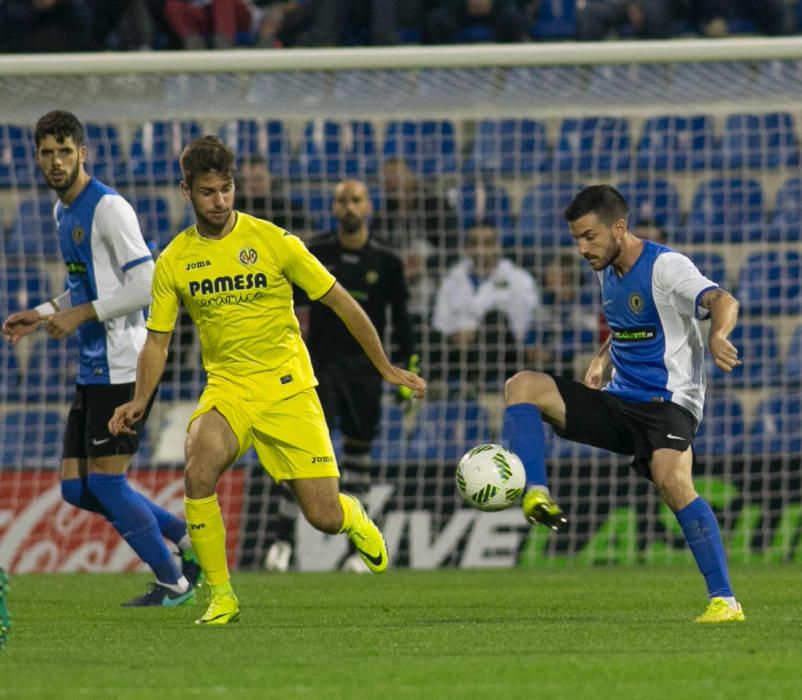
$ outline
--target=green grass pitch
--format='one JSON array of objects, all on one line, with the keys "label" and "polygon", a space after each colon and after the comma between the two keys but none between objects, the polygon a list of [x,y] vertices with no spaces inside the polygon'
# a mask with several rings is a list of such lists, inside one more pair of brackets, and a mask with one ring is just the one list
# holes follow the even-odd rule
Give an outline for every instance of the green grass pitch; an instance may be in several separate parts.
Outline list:
[{"label": "green grass pitch", "polygon": [[704,626],[690,622],[706,603],[702,583],[692,566],[596,568],[571,567],[561,570],[392,571],[382,576],[236,573],[234,580],[242,608],[242,621],[225,628],[198,628],[191,621],[203,611],[203,602],[176,609],[123,609],[118,603],[143,591],[149,579],[143,575],[14,575],[9,601],[14,623],[12,638],[0,654],[0,698],[407,698],[416,700],[480,698],[621,699],[797,699],[802,697],[802,572],[797,565],[735,567],[732,575],[747,616],[746,623]]}]

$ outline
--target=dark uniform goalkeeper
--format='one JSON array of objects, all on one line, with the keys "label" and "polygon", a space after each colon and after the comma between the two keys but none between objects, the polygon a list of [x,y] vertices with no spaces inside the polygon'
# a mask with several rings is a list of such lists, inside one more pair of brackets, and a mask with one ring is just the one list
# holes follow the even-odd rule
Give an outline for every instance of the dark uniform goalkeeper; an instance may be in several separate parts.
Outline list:
[{"label": "dark uniform goalkeeper", "polygon": [[[375,326],[380,337],[384,338],[388,306],[391,313],[392,335],[399,359],[409,367],[417,369],[418,359],[414,348],[412,326],[407,310],[408,291],[401,258],[388,248],[370,237],[367,223],[372,209],[367,187],[361,181],[345,180],[337,185],[334,192],[333,213],[337,221],[337,232],[320,236],[309,243],[309,249],[338,280],[365,311]],[[343,486],[358,497],[369,490],[371,472],[370,451],[379,426],[381,411],[382,379],[365,354],[332,312],[317,303],[309,307],[309,325],[306,339],[319,385],[317,389],[329,428],[339,427],[344,437],[344,458],[341,466]],[[292,532],[296,509],[286,493],[280,508],[278,538],[268,551],[265,564],[269,570],[284,571],[288,569],[292,551]],[[347,570],[364,570],[358,555],[351,555],[343,564]]]}]

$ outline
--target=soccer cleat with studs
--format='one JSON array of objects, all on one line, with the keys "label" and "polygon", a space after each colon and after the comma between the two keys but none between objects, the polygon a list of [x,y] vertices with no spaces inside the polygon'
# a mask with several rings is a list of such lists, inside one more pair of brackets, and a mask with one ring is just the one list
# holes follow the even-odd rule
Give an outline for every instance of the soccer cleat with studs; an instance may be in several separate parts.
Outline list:
[{"label": "soccer cleat with studs", "polygon": [[210,598],[208,607],[203,616],[194,621],[198,625],[215,626],[220,626],[239,621],[240,615],[240,611],[237,597],[233,592],[216,595],[212,593]]},{"label": "soccer cleat with studs", "polygon": [[187,580],[192,588],[200,587],[204,580],[203,571],[192,548],[180,550],[181,566],[182,574]]},{"label": "soccer cleat with studs", "polygon": [[567,520],[564,516],[561,508],[553,500],[547,492],[542,489],[536,487],[530,489],[525,495],[522,502],[522,507],[526,520],[532,525],[541,524],[555,531],[561,531],[567,524]]},{"label": "soccer cleat with studs", "polygon": [[157,582],[153,582],[148,590],[143,594],[127,602],[122,604],[122,607],[177,607],[194,599],[194,589],[191,585],[186,592],[177,592]]},{"label": "soccer cleat with studs", "polygon": [[359,500],[347,494],[341,494],[345,498],[350,499],[355,505],[354,523],[347,533],[349,539],[356,549],[363,561],[373,573],[383,573],[388,567],[388,555],[386,545],[381,532],[367,514]]},{"label": "soccer cleat with studs", "polygon": [[736,607],[731,607],[723,597],[713,597],[702,615],[698,616],[694,621],[698,623],[710,623],[733,622],[744,621],[745,617],[741,605],[736,602]]}]

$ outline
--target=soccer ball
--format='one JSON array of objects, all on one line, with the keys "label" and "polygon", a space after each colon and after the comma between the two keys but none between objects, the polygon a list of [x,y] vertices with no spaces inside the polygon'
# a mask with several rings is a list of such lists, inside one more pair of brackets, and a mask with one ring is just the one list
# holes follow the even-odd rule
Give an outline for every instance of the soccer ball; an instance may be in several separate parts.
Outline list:
[{"label": "soccer ball", "polygon": [[526,481],[525,469],[519,457],[500,445],[488,443],[473,448],[463,456],[457,466],[456,479],[458,490],[467,503],[481,511],[498,511],[510,507],[523,495]]}]

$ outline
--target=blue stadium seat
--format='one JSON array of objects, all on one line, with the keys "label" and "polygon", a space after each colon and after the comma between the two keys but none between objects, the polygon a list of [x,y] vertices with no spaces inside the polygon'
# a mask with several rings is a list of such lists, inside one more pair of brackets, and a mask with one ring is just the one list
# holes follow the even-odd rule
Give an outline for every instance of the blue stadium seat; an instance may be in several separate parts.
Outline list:
[{"label": "blue stadium seat", "polygon": [[423,120],[421,121],[392,121],[388,124],[382,151],[384,159],[395,158],[403,158],[412,170],[419,175],[432,176],[454,173],[456,169],[456,140],[454,123],[448,120]]},{"label": "blue stadium seat", "polygon": [[29,187],[36,183],[37,167],[35,161],[35,148],[33,130],[29,127],[10,124],[0,124],[0,187]]},{"label": "blue stadium seat", "polygon": [[336,230],[336,220],[332,212],[332,193],[330,188],[305,187],[298,189],[294,189],[289,192],[291,200],[301,203],[305,210],[309,215],[315,233],[324,233]]},{"label": "blue stadium seat", "polygon": [[629,123],[626,119],[610,117],[589,117],[580,119],[568,118],[562,122],[558,144],[555,155],[555,165],[562,172],[617,172],[629,169],[631,160],[630,147]]},{"label": "blue stadium seat", "polygon": [[681,212],[679,195],[675,186],[669,182],[662,180],[649,181],[644,179],[633,182],[624,182],[617,184],[616,188],[627,202],[630,210],[630,224],[635,225],[639,223],[651,223],[665,230],[670,238],[672,233],[680,229],[681,225]]},{"label": "blue stadium seat", "polygon": [[468,183],[462,185],[457,191],[457,199],[455,205],[461,230],[464,232],[475,224],[486,223],[494,226],[502,240],[513,233],[513,220],[508,192],[501,186],[481,183]]},{"label": "blue stadium seat", "polygon": [[131,176],[127,162],[125,158],[118,130],[114,124],[106,123],[86,123],[85,128],[85,138],[88,151],[87,162],[87,169],[94,177],[103,182],[118,188],[126,185],[130,182]]},{"label": "blue stadium seat", "polygon": [[573,245],[573,241],[562,213],[573,198],[581,189],[582,185],[569,183],[544,183],[531,186],[525,192],[521,205],[515,235],[503,237],[502,244],[505,249],[513,249],[520,247],[526,250],[548,249],[557,246]]},{"label": "blue stadium seat", "polygon": [[799,252],[792,250],[786,251],[771,250],[749,254],[741,269],[736,295],[741,303],[742,314],[756,316],[786,314],[802,314],[802,262]]},{"label": "blue stadium seat", "polygon": [[63,341],[50,338],[39,340],[32,349],[28,362],[22,374],[22,384],[20,388],[20,399],[29,403],[52,402],[64,402],[67,398],[72,396],[78,369],[79,346],[77,338],[74,334]]},{"label": "blue stadium seat", "polygon": [[716,396],[707,396],[705,403],[704,416],[693,443],[694,451],[697,455],[704,457],[723,455],[740,455],[744,450],[745,430],[744,411],[740,402],[734,394],[727,393]]},{"label": "blue stadium seat", "polygon": [[0,391],[5,400],[11,402],[19,401],[20,395],[21,378],[17,358],[16,350],[7,341],[0,343]]},{"label": "blue stadium seat", "polygon": [[636,160],[638,169],[649,172],[660,171],[679,171],[717,168],[721,167],[721,155],[715,135],[712,117],[704,115],[694,116],[667,116],[653,117],[646,120],[641,138],[638,144]]},{"label": "blue stadium seat", "polygon": [[545,125],[541,122],[529,119],[504,119],[500,120],[482,120],[477,125],[475,139],[470,155],[463,164],[462,172],[466,174],[499,175],[507,176],[516,175],[525,175],[550,170],[549,146],[547,140]]},{"label": "blue stadium seat", "polygon": [[695,264],[702,274],[723,288],[728,289],[728,284],[727,273],[725,260],[722,255],[716,252],[708,250],[693,251],[688,256]]},{"label": "blue stadium seat", "polygon": [[727,116],[722,143],[722,150],[724,166],[733,169],[745,167],[755,169],[772,168],[799,164],[799,154],[792,114],[783,112],[766,114],[735,114]]},{"label": "blue stadium seat", "polygon": [[365,121],[336,122],[328,120],[315,120],[307,123],[303,136],[297,166],[293,168],[293,176],[300,179],[315,178],[335,178],[354,177],[362,179],[375,173],[377,165],[376,158],[376,146],[372,122]]},{"label": "blue stadium seat", "polygon": [[476,401],[464,400],[460,401],[436,400],[426,402],[421,411],[418,428],[410,439],[410,459],[442,460],[455,463],[467,450],[476,445],[490,440],[489,422],[486,409]]},{"label": "blue stadium seat", "polygon": [[29,265],[16,266],[11,259],[7,259],[4,267],[0,268],[0,281],[2,285],[0,303],[4,319],[10,313],[31,308],[43,302],[51,296],[49,278],[44,267]]},{"label": "blue stadium seat", "polygon": [[20,201],[17,207],[12,225],[6,240],[5,250],[8,255],[19,254],[33,258],[50,257],[57,257],[60,249],[57,228],[53,213],[54,209],[54,200],[46,199],[24,199]]},{"label": "blue stadium seat", "polygon": [[62,441],[63,421],[58,411],[31,408],[22,410],[12,410],[5,414],[0,425],[0,465],[17,468],[21,466],[38,467],[46,466],[56,467],[60,460]]},{"label": "blue stadium seat", "polygon": [[220,127],[219,136],[234,152],[240,161],[250,156],[258,155],[265,159],[270,173],[275,177],[289,177],[290,151],[289,139],[284,123],[278,120],[237,119],[228,121]]},{"label": "blue stadium seat", "polygon": [[173,228],[170,217],[169,204],[166,198],[161,196],[142,194],[132,198],[131,203],[137,214],[143,236],[147,241],[151,241],[159,251],[163,249],[170,241],[176,232]]},{"label": "blue stadium seat", "polygon": [[530,36],[535,39],[573,39],[576,34],[576,0],[542,0],[539,4],[537,18],[530,30]]},{"label": "blue stadium seat", "polygon": [[792,334],[785,360],[783,364],[783,383],[789,386],[797,386],[802,384],[802,325],[798,325],[795,329]]},{"label": "blue stadium seat", "polygon": [[371,458],[374,462],[387,463],[397,463],[406,459],[409,452],[409,444],[407,432],[405,426],[405,419],[403,410],[399,405],[392,403],[383,403],[379,434],[372,444]]},{"label": "blue stadium seat", "polygon": [[802,178],[794,177],[787,180],[782,184],[777,194],[774,208],[768,229],[768,237],[763,239],[772,242],[797,242],[802,240]]},{"label": "blue stadium seat", "polygon": [[713,385],[729,388],[760,388],[776,385],[780,378],[780,354],[775,329],[769,324],[748,321],[739,323],[731,334],[730,339],[739,352],[739,359],[743,363],[728,374],[715,366],[709,353],[706,354],[707,371]]},{"label": "blue stadium seat", "polygon": [[763,194],[760,182],[753,179],[735,179],[712,179],[700,183],[694,194],[685,234],[676,237],[690,243],[737,243],[763,240],[764,216]]},{"label": "blue stadium seat", "polygon": [[184,146],[197,137],[203,135],[200,127],[195,121],[154,121],[142,125],[136,131],[131,146],[129,159],[133,178],[137,184],[175,184],[181,177],[178,159]]},{"label": "blue stadium seat", "polygon": [[756,418],[750,434],[749,450],[751,454],[799,455],[802,451],[802,396],[797,390],[786,393],[773,395],[761,402],[756,413]]}]

